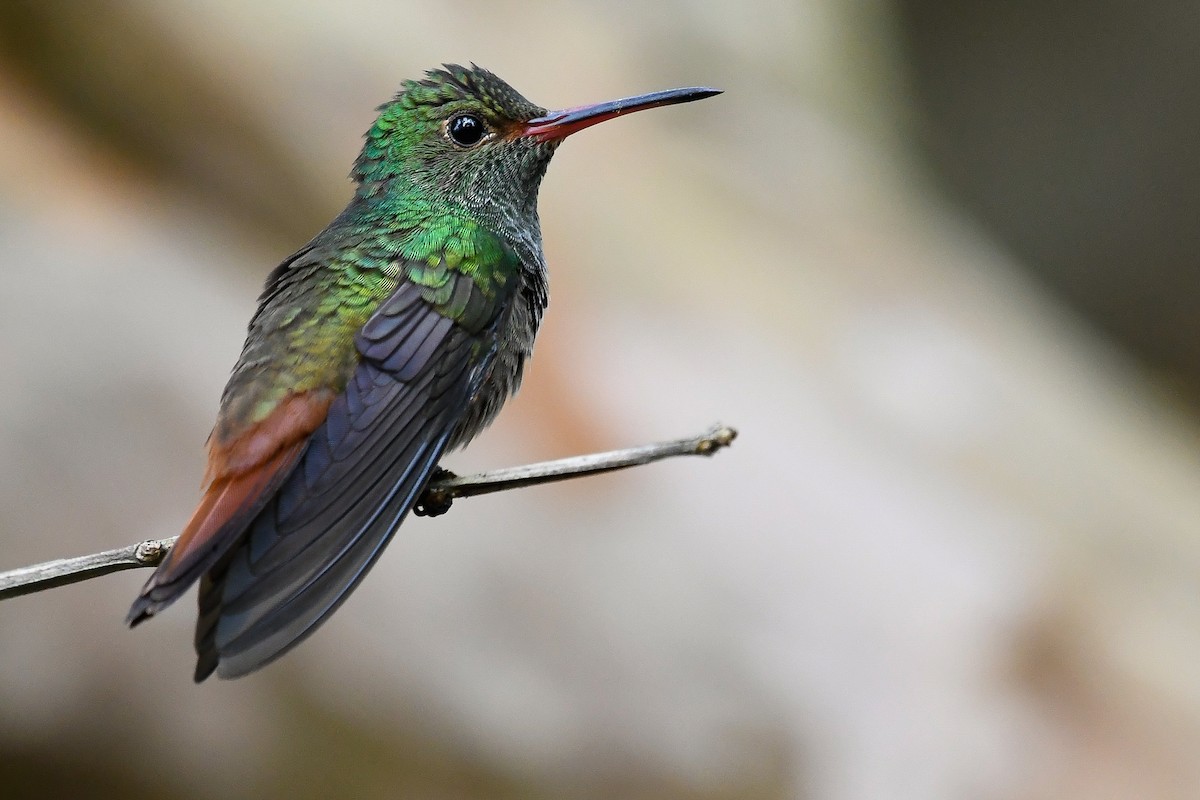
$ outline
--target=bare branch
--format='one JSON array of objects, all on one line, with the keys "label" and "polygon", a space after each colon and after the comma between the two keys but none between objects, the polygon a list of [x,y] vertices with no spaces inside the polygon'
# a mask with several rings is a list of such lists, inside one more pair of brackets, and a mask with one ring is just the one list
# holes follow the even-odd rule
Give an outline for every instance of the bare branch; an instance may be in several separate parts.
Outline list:
[{"label": "bare branch", "polygon": [[175,541],[173,537],[168,539],[149,540],[128,546],[79,557],[60,559],[0,573],[0,600],[70,584],[118,571],[141,567],[151,567],[159,564]]},{"label": "bare branch", "polygon": [[[414,507],[414,514],[436,517],[447,511],[456,499],[623,469],[677,456],[692,455],[709,456],[732,443],[738,434],[733,428],[716,425],[699,436],[603,453],[585,455],[460,477],[443,470],[436,474]],[[0,600],[70,584],[122,570],[158,566],[175,541],[175,537],[145,541],[125,547],[79,557],[60,559],[0,573]]]}]

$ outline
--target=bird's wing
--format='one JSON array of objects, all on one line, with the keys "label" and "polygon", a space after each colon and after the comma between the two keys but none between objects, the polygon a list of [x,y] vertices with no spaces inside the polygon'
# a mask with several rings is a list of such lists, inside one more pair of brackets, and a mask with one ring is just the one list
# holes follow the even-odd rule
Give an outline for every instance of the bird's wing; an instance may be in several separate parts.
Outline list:
[{"label": "bird's wing", "polygon": [[271,415],[230,442],[210,440],[205,492],[192,516],[167,556],[144,586],[129,613],[126,622],[135,626],[172,603],[205,572],[212,567],[237,540],[298,462],[309,436],[323,421],[335,394],[328,390],[317,390],[290,395],[281,402]]},{"label": "bird's wing", "polygon": [[[310,436],[324,420],[337,391],[325,387],[284,394],[263,419],[224,427],[220,423],[210,436],[203,497],[170,552],[145,584],[127,616],[127,624],[136,625],[170,605],[232,547],[296,465]],[[284,276],[304,270],[311,271],[324,262],[311,243],[283,261],[270,276],[251,326],[252,330],[273,297],[289,285]]]},{"label": "bird's wing", "polygon": [[224,678],[247,674],[275,659],[307,637],[340,605],[369,569],[423,489],[475,392],[491,365],[508,298],[482,289],[464,273],[450,271],[437,290],[406,281],[376,311],[355,340],[361,359],[344,392],[333,400],[323,423],[314,431],[294,468],[252,522],[245,537],[202,582],[196,637],[198,682],[216,670]]}]

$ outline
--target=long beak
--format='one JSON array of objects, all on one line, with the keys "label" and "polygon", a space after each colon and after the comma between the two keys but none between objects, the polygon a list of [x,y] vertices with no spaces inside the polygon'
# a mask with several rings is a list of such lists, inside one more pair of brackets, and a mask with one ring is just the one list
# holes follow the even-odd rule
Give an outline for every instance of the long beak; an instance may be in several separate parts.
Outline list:
[{"label": "long beak", "polygon": [[580,130],[621,115],[652,108],[698,100],[720,94],[721,90],[702,87],[694,87],[661,91],[613,101],[553,111],[527,122],[521,134],[542,141],[560,140]]}]

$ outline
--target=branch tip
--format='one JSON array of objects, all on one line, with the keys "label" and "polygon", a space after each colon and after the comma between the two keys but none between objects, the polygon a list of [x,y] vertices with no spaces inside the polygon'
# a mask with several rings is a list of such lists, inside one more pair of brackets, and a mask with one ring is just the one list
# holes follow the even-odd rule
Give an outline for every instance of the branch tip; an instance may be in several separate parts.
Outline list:
[{"label": "branch tip", "polygon": [[730,446],[737,437],[737,431],[730,427],[718,424],[696,442],[696,454],[710,456],[718,450]]}]

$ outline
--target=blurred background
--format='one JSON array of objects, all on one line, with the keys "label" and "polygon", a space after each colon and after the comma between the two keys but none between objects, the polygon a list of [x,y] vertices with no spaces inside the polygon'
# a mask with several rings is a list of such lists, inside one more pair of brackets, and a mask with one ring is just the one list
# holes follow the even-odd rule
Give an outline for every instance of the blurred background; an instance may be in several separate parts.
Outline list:
[{"label": "blurred background", "polygon": [[4,2],[0,13],[0,570],[176,533],[197,499],[205,439],[265,274],[341,210],[361,134],[402,81],[444,61],[480,62],[543,106],[561,107],[687,84],[723,87],[720,98],[623,119],[573,138],[556,156],[540,196],[553,300],[525,388],[490,432],[445,463],[460,473],[698,433],[717,419],[742,431],[731,451],[608,476],[461,502],[443,519],[411,519],[359,591],[319,633],[280,663],[241,681],[192,685],[191,598],[134,633],[120,623],[146,572],[132,571],[0,604],[0,798],[748,798],[1045,800],[1065,798],[1194,798],[1200,785],[1200,335],[1200,157],[1200,16],[1186,0],[991,3],[829,0],[652,3],[210,2]]}]

